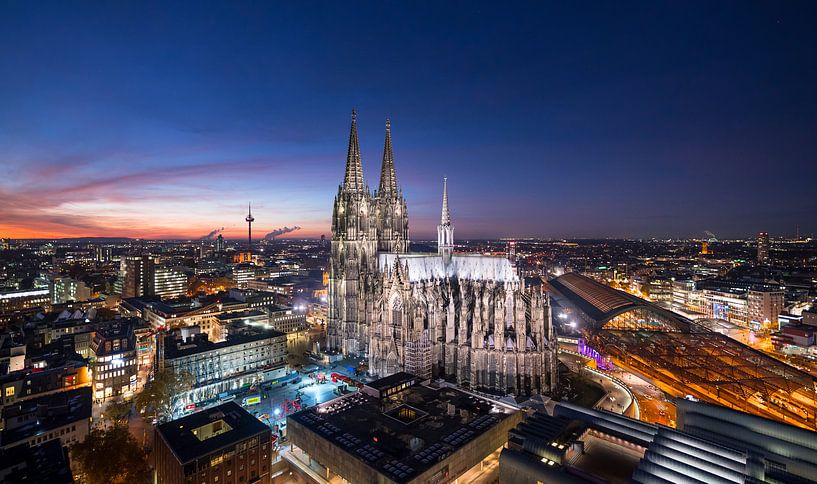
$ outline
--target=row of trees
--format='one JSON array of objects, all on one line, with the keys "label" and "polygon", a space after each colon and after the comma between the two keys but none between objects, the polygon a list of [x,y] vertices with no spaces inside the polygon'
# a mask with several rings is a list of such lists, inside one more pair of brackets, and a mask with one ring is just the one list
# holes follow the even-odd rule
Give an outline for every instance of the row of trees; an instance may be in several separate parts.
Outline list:
[{"label": "row of trees", "polygon": [[193,378],[188,372],[175,372],[171,369],[164,369],[155,373],[154,377],[132,401],[112,402],[106,406],[104,418],[113,424],[106,428],[94,428],[83,442],[70,446],[71,462],[88,484],[148,483],[151,475],[146,453],[129,431],[128,422],[133,409],[146,416],[145,426],[150,422],[150,415],[160,423],[171,419],[185,392],[192,388]]}]

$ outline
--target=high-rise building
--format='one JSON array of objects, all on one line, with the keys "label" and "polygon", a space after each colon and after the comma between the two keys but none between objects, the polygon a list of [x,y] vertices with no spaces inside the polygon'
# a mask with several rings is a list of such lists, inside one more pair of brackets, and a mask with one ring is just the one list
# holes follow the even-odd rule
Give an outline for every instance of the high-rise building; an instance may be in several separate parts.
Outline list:
[{"label": "high-rise building", "polygon": [[748,319],[752,328],[757,328],[766,327],[766,329],[779,330],[779,317],[784,307],[785,295],[784,291],[778,289],[762,288],[756,288],[748,290],[747,300],[748,304]]},{"label": "high-rise building", "polygon": [[155,268],[155,260],[150,256],[123,256],[120,261],[120,272],[119,277],[121,285],[121,294],[123,298],[138,297],[150,294],[150,287]]},{"label": "high-rise building", "polygon": [[757,260],[758,264],[765,265],[770,262],[770,245],[769,236],[767,232],[759,232],[757,238]]},{"label": "high-rise building", "polygon": [[701,247],[700,254],[703,255],[707,255],[711,254],[708,241],[702,241],[701,243]]},{"label": "high-rise building", "polygon": [[112,248],[104,246],[96,246],[95,251],[95,257],[97,263],[104,263],[112,261]]},{"label": "high-rise building", "polygon": [[155,268],[150,295],[159,296],[163,298],[171,298],[183,296],[187,293],[187,285],[188,279],[186,273],[180,269],[174,268],[157,267]]},{"label": "high-rise building", "polygon": [[183,270],[159,266],[155,258],[151,256],[123,256],[120,262],[120,273],[117,285],[121,287],[121,294],[123,298],[150,296],[159,296],[165,298],[171,298],[185,295],[187,290],[187,275]]},{"label": "high-rise building", "polygon": [[225,251],[225,241],[222,234],[219,234],[216,239],[216,243],[215,248],[216,253],[220,253]]},{"label": "high-rise building", "polygon": [[330,351],[368,356],[370,372],[382,377],[401,371],[413,373],[425,378],[449,377],[460,385],[520,394],[550,392],[556,385],[556,342],[550,317],[549,303],[539,286],[527,287],[507,258],[502,256],[458,255],[454,253],[453,227],[448,206],[447,183],[444,179],[441,218],[438,228],[438,253],[408,253],[409,243],[407,204],[397,183],[389,122],[387,127],[379,188],[373,195],[364,183],[355,113],[353,112],[344,180],[335,198],[332,225],[329,291],[328,344]]},{"label": "high-rise building", "polygon": [[246,263],[234,265],[232,272],[232,279],[237,288],[247,288],[249,282],[255,278],[255,267]]}]

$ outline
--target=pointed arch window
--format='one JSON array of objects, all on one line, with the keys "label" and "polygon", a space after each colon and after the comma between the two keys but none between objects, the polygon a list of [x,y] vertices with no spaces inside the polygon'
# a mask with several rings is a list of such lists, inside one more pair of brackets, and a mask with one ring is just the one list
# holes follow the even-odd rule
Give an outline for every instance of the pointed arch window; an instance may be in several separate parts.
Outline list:
[{"label": "pointed arch window", "polygon": [[403,317],[403,308],[402,299],[398,296],[394,296],[391,302],[391,321],[392,331],[395,339],[402,339]]}]

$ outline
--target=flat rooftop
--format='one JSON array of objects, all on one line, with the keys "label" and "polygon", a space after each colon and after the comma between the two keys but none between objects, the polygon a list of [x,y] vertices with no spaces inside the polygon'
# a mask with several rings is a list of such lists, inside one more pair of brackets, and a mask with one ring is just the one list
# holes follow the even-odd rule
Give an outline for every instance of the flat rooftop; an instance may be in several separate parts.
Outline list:
[{"label": "flat rooftop", "polygon": [[25,424],[17,427],[8,426],[2,433],[2,445],[25,440],[29,438],[72,423],[90,419],[92,410],[92,389],[87,387],[76,389],[22,401],[6,406],[3,410],[3,418],[10,422],[19,417],[24,419],[26,415],[36,415],[36,418],[29,418]]},{"label": "flat rooftop", "polygon": [[235,444],[265,432],[270,432],[269,428],[235,402],[230,402],[169,422],[157,426],[157,433],[162,437],[182,465],[200,457],[206,456],[218,450]]},{"label": "flat rooftop", "polygon": [[626,446],[617,444],[605,439],[599,438],[593,435],[584,436],[585,453],[580,455],[572,462],[571,467],[578,469],[590,475],[599,477],[612,484],[625,484],[629,483],[644,454]]},{"label": "flat rooftop", "polygon": [[248,318],[265,316],[266,314],[259,310],[251,310],[249,311],[238,311],[221,314],[216,317],[218,319],[222,321],[227,321],[237,319],[248,319]]},{"label": "flat rooftop", "polygon": [[[504,420],[514,414],[516,410],[502,404],[450,387],[435,388],[423,385],[414,385],[382,400],[363,393],[355,393],[294,414],[288,417],[334,445],[342,448],[365,465],[394,481],[403,482],[416,477],[450,454],[491,429]],[[372,387],[390,387],[389,382],[378,384]]]},{"label": "flat rooftop", "polygon": [[21,444],[6,450],[0,450],[0,480],[6,484],[24,484],[40,482],[46,482],[50,484],[73,484],[74,480],[69,465],[67,448],[63,447],[59,438],[31,447],[26,444]]},{"label": "flat rooftop", "polygon": [[410,373],[404,372],[398,372],[391,375],[378,379],[366,384],[367,387],[380,391],[395,387],[404,383],[409,383],[418,381],[420,378]]},{"label": "flat rooftop", "polygon": [[191,342],[185,342],[174,333],[168,334],[165,338],[165,359],[171,359],[178,358],[195,354],[266,339],[284,336],[286,334],[272,329],[254,329],[249,331],[238,334],[231,334],[227,336],[226,340],[219,342],[213,342],[208,340],[198,339]]}]

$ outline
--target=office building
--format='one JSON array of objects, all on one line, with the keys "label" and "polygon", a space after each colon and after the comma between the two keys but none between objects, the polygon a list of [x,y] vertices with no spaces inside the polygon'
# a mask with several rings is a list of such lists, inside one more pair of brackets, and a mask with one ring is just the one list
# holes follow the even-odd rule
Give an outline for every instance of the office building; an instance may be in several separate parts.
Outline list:
[{"label": "office building", "polygon": [[232,270],[232,280],[236,287],[241,288],[247,288],[249,282],[255,279],[255,266],[247,263],[242,263],[234,266]]},{"label": "office building", "polygon": [[155,259],[150,256],[123,256],[120,260],[120,267],[119,282],[121,285],[121,294],[123,298],[138,297],[150,294],[150,287],[155,268]]},{"label": "office building", "polygon": [[120,274],[118,283],[121,287],[121,294],[123,298],[150,296],[158,296],[164,298],[173,298],[182,296],[187,293],[187,276],[182,269],[158,266],[155,258],[151,256],[124,256],[120,262]]},{"label": "office building", "polygon": [[770,243],[769,236],[767,232],[759,232],[757,238],[757,263],[761,265],[769,264],[770,260]]},{"label": "office building", "polygon": [[234,402],[229,402],[158,426],[155,431],[155,449],[153,455],[156,484],[240,484],[245,483],[270,484],[271,448],[271,429]]},{"label": "office building", "polygon": [[95,259],[98,264],[103,264],[109,262],[113,260],[112,248],[105,246],[95,246]]},{"label": "office building", "polygon": [[785,300],[785,292],[779,289],[764,287],[757,287],[748,291],[747,296],[747,318],[751,328],[760,328],[777,331],[780,327],[779,315],[783,312]]},{"label": "office building", "polygon": [[294,310],[292,306],[273,305],[264,307],[264,310],[268,316],[268,321],[272,328],[283,333],[292,333],[305,330],[308,326],[306,320],[306,311]]},{"label": "office building", "polygon": [[175,298],[187,295],[187,287],[188,279],[187,275],[183,270],[176,268],[156,267],[154,273],[152,285],[152,289],[149,294],[165,298]]},{"label": "office building", "polygon": [[80,302],[85,301],[94,297],[92,289],[83,282],[78,280],[67,277],[57,277],[51,283],[51,304],[62,304],[68,302]]},{"label": "office building", "polygon": [[489,456],[496,456],[507,441],[508,431],[520,422],[524,414],[518,408],[449,386],[434,387],[426,384],[418,377],[407,373],[399,372],[365,385],[361,392],[347,395],[287,416],[287,436],[293,447],[288,459],[296,469],[314,463],[321,467],[319,474],[330,482],[340,478],[352,483],[390,483],[471,482],[471,478]]},{"label": "office building", "polygon": [[247,325],[260,328],[270,328],[268,322],[269,318],[265,312],[261,310],[254,309],[225,313],[221,314],[215,317],[214,324],[201,327],[202,331],[208,334],[208,339],[213,342],[219,342],[224,341],[228,334],[231,327],[242,325]]},{"label": "office building", "polygon": [[57,314],[53,313],[42,315],[42,319],[38,318],[29,323],[29,332],[41,336],[42,340],[37,342],[43,347],[61,339],[63,348],[71,349],[85,358],[90,357],[90,345],[97,326],[97,308],[91,307],[86,310],[77,309],[70,311],[66,309]]},{"label": "office building", "polygon": [[50,290],[47,288],[37,288],[35,289],[17,290],[4,292],[0,292],[0,316],[4,315],[8,315],[15,312],[41,308],[47,310],[51,306]]},{"label": "office building", "polygon": [[692,296],[695,291],[695,282],[691,280],[677,280],[672,282],[672,302],[671,309],[675,311],[696,312],[702,306],[694,300]]},{"label": "office building", "polygon": [[273,305],[276,303],[277,298],[275,293],[261,290],[246,288],[231,288],[229,291],[230,298],[240,302],[245,303],[247,308],[261,308],[266,306]]},{"label": "office building", "polygon": [[197,300],[174,302],[159,301],[154,298],[130,298],[122,301],[120,305],[120,313],[124,316],[141,318],[148,322],[154,329],[172,329],[197,325],[201,326],[215,320],[216,316],[225,312],[244,310],[248,306],[240,301],[215,299],[201,303]]}]

